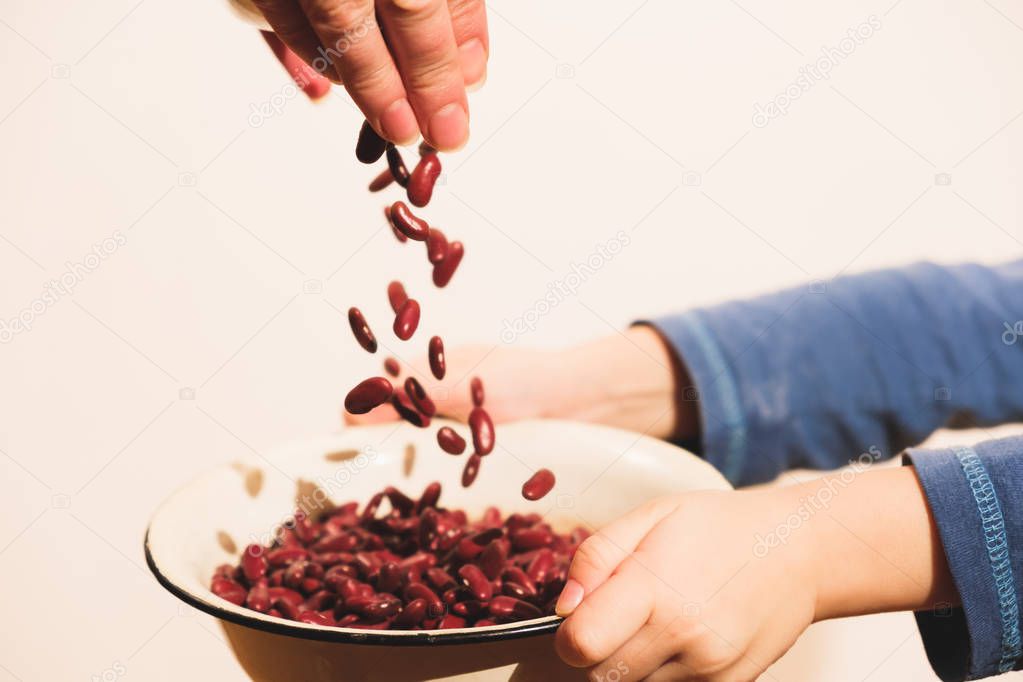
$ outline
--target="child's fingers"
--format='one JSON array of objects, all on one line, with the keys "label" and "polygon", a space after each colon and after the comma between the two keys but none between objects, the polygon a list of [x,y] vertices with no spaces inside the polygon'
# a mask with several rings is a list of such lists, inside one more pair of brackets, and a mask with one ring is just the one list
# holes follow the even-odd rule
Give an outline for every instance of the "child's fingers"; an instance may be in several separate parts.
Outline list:
[{"label": "child's fingers", "polygon": [[633,561],[626,561],[617,572],[586,597],[559,629],[556,636],[556,647],[559,655],[567,664],[579,667],[589,667],[604,661],[639,632],[648,621],[653,611],[654,602],[649,573]]},{"label": "child's fingers", "polygon": [[326,95],[329,91],[331,83],[328,79],[321,75],[306,63],[295,53],[290,49],[273,33],[269,31],[261,31],[262,35],[279,61],[296,83],[310,99],[316,100]]},{"label": "child's fingers", "polygon": [[639,543],[653,527],[674,510],[677,505],[669,500],[661,499],[642,506],[610,524],[585,540],[576,551],[571,564],[566,585],[556,605],[556,613],[563,616],[570,614],[586,596],[594,592],[636,548]]},{"label": "child's fingers", "polygon": [[623,665],[627,669],[629,675],[639,679],[646,680],[663,666],[676,653],[664,644],[673,639],[672,635],[677,627],[676,623],[672,622],[666,625],[662,623],[647,623],[631,638],[594,668],[592,674],[595,679],[609,679],[615,675],[612,671],[617,670],[620,676]]}]

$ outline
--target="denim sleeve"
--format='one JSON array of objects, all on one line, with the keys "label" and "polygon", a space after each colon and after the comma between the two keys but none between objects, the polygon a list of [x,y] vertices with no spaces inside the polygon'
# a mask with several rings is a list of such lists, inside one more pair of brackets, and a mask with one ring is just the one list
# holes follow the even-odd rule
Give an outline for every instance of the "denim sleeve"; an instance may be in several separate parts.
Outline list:
[{"label": "denim sleeve", "polygon": [[960,595],[962,607],[937,606],[934,610],[915,614],[931,666],[943,681],[976,679],[1023,668],[1019,598],[1023,593],[1023,436],[982,443],[974,447],[960,447],[941,450],[909,450],[904,459],[915,467],[936,523],[952,577]]},{"label": "denim sleeve", "polygon": [[981,426],[1023,420],[1023,264],[1023,260],[994,267],[974,265],[942,266],[927,263],[820,282],[747,301],[733,302],[648,321],[668,340],[693,382],[684,392],[686,399],[698,401],[701,430],[695,449],[737,486],[769,480],[790,467],[836,468],[869,451],[874,458],[889,457],[920,442],[939,427]]}]

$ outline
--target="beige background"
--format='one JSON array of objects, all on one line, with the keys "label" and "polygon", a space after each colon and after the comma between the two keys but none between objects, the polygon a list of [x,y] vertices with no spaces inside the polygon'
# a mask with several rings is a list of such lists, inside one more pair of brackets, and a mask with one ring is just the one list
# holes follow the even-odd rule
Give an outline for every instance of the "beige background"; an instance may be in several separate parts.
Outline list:
[{"label": "beige background", "polygon": [[[372,319],[385,315],[384,284],[397,272],[424,298],[424,326],[454,342],[500,343],[501,322],[530,312],[548,288],[621,229],[632,241],[516,343],[557,346],[605,334],[638,317],[918,259],[997,261],[1019,253],[1023,232],[1023,79],[1023,9],[1009,0],[682,3],[670,0],[490,2],[493,55],[488,86],[472,98],[473,138],[466,151],[445,159],[445,183],[429,211],[433,221],[467,243],[468,257],[450,289],[430,292],[421,252],[398,248],[379,218],[380,201],[362,191],[372,172],[356,163],[351,152],[360,117],[340,93],[315,106],[297,96],[259,38],[216,0],[108,0],[102,3],[0,0],[0,319],[9,320],[36,306],[32,327],[0,344],[0,610],[9,620],[0,644],[0,680],[242,680],[214,622],[183,607],[156,585],[142,565],[141,538],[149,513],[167,493],[215,462],[248,457],[286,439],[337,429],[339,402],[347,386],[376,366],[350,342],[340,310],[359,303]],[[932,680],[909,616],[895,615],[816,627],[801,655],[775,668],[774,680]],[[874,14],[881,27],[765,128],[752,125],[752,107],[784,91],[810,62]],[[46,282],[67,273],[107,237],[123,240],[66,295],[39,302]],[[253,115],[265,102],[281,106],[270,117]]]}]

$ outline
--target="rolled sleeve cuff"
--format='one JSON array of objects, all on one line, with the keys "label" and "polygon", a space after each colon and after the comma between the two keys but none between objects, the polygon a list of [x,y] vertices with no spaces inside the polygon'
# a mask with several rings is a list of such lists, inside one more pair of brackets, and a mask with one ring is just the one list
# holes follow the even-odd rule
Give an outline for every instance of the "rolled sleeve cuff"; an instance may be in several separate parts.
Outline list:
[{"label": "rolled sleeve cuff", "polygon": [[960,447],[937,450],[910,449],[904,455],[904,463],[914,465],[937,526],[950,572],[960,596],[962,606],[936,605],[933,611],[916,613],[916,618],[930,663],[940,678],[947,681],[982,678],[1010,671],[1018,664],[1021,653],[1019,604],[1009,545],[1010,535],[997,489],[985,461],[984,443],[976,448]]}]

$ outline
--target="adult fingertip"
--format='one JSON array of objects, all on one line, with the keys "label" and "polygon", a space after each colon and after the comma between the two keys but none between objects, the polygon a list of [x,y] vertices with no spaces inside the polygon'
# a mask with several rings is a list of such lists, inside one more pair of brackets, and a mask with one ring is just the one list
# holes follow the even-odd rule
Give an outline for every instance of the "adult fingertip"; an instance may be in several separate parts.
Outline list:
[{"label": "adult fingertip", "polygon": [[474,38],[459,46],[459,60],[464,82],[467,89],[474,89],[479,87],[486,78],[487,55],[481,39]]},{"label": "adult fingertip", "polygon": [[584,596],[584,590],[583,585],[571,578],[566,581],[555,607],[556,616],[566,617],[572,613],[581,603]]},{"label": "adult fingertip", "polygon": [[380,128],[384,137],[401,146],[412,144],[418,139],[420,132],[414,113],[407,99],[402,98],[389,105],[380,116]]},{"label": "adult fingertip", "polygon": [[464,107],[459,103],[451,103],[444,106],[433,114],[429,122],[428,129],[429,141],[434,148],[443,151],[454,151],[464,146],[468,139],[468,115]]}]

